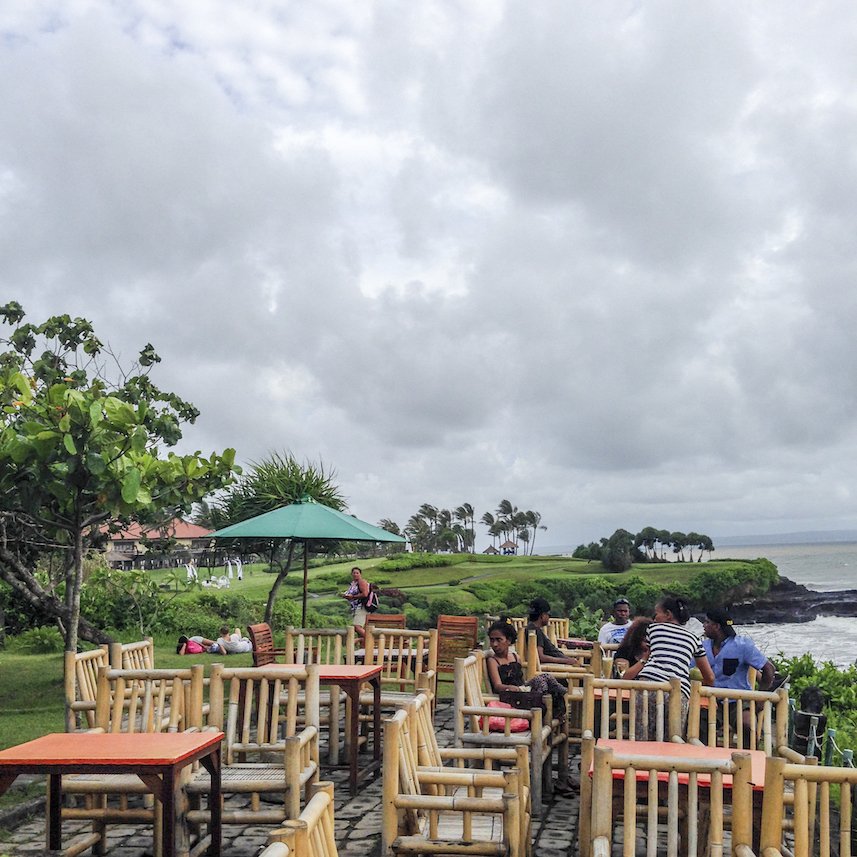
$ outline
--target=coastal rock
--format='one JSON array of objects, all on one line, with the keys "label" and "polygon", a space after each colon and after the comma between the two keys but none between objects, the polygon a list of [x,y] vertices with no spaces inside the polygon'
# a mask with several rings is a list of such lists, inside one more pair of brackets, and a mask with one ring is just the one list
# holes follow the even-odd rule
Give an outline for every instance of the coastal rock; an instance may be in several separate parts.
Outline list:
[{"label": "coastal rock", "polygon": [[809,622],[821,616],[857,617],[857,589],[821,592],[812,590],[787,578],[781,577],[778,583],[762,596],[729,606],[729,611],[734,621],[740,624],[767,623],[798,623]]}]

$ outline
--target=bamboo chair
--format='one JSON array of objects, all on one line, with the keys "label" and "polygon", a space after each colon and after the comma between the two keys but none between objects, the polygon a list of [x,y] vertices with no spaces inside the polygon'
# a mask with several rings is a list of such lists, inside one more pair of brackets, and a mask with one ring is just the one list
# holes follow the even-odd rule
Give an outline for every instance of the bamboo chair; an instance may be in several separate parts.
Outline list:
[{"label": "bamboo chair", "polygon": [[[718,857],[730,853],[735,857],[752,857],[753,806],[750,756],[743,753],[733,753],[730,761],[618,755],[612,748],[597,747],[594,752],[592,780],[591,824],[586,851],[596,857],[609,857],[617,840],[621,840],[624,855],[633,855],[638,847],[638,828],[642,828],[646,854],[695,857],[698,853]],[[731,804],[731,838],[724,836],[724,805]],[[621,829],[616,820],[622,815]]]},{"label": "bamboo chair", "polygon": [[680,680],[676,678],[669,682],[600,679],[590,675],[584,678],[584,693],[581,738],[581,778],[579,811],[580,857],[589,857],[590,840],[588,827],[590,820],[592,798],[592,781],[585,775],[592,765],[596,737],[623,739],[637,741],[637,701],[639,697],[644,717],[640,725],[643,735],[649,732],[648,714],[650,697],[654,694],[656,701],[656,717],[654,739],[660,741],[682,741]]},{"label": "bamboo chair", "polygon": [[478,855],[482,857],[522,857],[526,853],[521,838],[521,812],[522,794],[519,770],[514,768],[503,771],[479,771],[448,769],[435,771],[418,765],[416,727],[407,709],[401,709],[384,723],[384,741],[382,791],[382,857],[404,854],[437,854]]},{"label": "bamboo chair", "polygon": [[111,647],[111,665],[116,669],[139,670],[149,670],[154,669],[154,646],[153,641],[151,637],[143,640],[130,643],[114,643]]},{"label": "bamboo chair", "polygon": [[[529,854],[531,841],[531,818],[532,812],[528,752],[523,745],[508,749],[496,748],[480,748],[440,747],[432,720],[430,702],[424,694],[419,694],[408,708],[409,716],[416,724],[417,748],[417,760],[420,770],[439,772],[451,769],[477,768],[492,770],[501,765],[515,767],[519,771],[521,788],[520,813],[521,830],[520,835],[525,854]],[[428,793],[451,794],[441,783],[426,788]]]},{"label": "bamboo chair", "polygon": [[[484,653],[476,651],[466,658],[456,659],[454,696],[455,720],[455,739],[457,747],[511,748],[524,745],[529,751],[530,780],[532,791],[532,810],[534,815],[541,815],[542,794],[552,795],[552,761],[554,748],[558,748],[560,777],[566,777],[568,761],[567,736],[558,719],[552,717],[550,710],[550,698],[546,697],[547,715],[539,707],[528,710],[493,708],[487,706],[488,701],[498,698],[483,692]],[[530,728],[527,732],[512,733],[509,726],[513,718],[522,718],[530,721]],[[501,732],[490,732],[489,718],[498,716],[506,720],[505,730]]]},{"label": "bamboo chair", "polygon": [[286,663],[286,648],[275,648],[272,629],[267,623],[259,623],[248,626],[248,634],[252,647],[253,667],[261,667],[279,663]]},{"label": "bamboo chair", "polygon": [[98,648],[84,652],[64,652],[64,680],[66,731],[73,732],[80,728],[94,728],[96,720],[95,711],[99,668],[110,666],[108,645],[103,645]]},{"label": "bamboo chair", "polygon": [[319,782],[312,787],[312,796],[297,820],[288,820],[283,827],[269,834],[268,845],[257,857],[339,857],[334,836],[334,785],[330,782]]},{"label": "bamboo chair", "polygon": [[459,657],[465,657],[478,646],[478,618],[474,616],[456,616],[440,614],[437,621],[437,634],[438,648],[437,669],[438,681],[442,674],[454,676],[455,659]]},{"label": "bamboo chair", "polygon": [[[338,665],[342,664],[353,665],[355,661],[355,633],[354,626],[350,625],[345,629],[303,629],[290,626],[286,628],[285,655],[287,663],[300,664]],[[328,727],[328,758],[331,765],[339,764],[340,720],[341,703],[347,703],[347,697],[336,685],[319,692],[320,718],[320,725]]]},{"label": "bamboo chair", "polygon": [[[370,627],[365,634],[365,663],[382,667],[382,706],[394,706],[408,702],[418,691],[425,690],[433,700],[436,692],[436,682],[438,649],[436,630],[380,629]],[[361,705],[371,705],[373,700],[372,692],[364,692],[360,698]],[[389,690],[391,684],[395,689]]]},{"label": "bamboo chair", "polygon": [[[788,693],[782,688],[774,692],[738,690],[704,686],[698,681],[692,681],[687,730],[687,742],[702,745],[739,749],[763,749],[767,755],[782,754],[781,749],[789,750],[787,754],[793,761],[796,754],[788,748]],[[746,703],[749,716],[749,727],[746,735],[743,726],[743,708]],[[702,711],[707,711],[707,718],[702,717]]]},{"label": "bamboo chair", "polygon": [[[857,769],[813,764],[814,759],[808,760],[810,764],[796,764],[777,757],[767,759],[762,815],[761,853],[768,857],[781,857],[788,854],[794,857],[849,857],[854,853],[853,834],[855,791],[857,784]],[[786,797],[793,794],[793,805],[789,807]],[[834,791],[838,785],[838,801]]]},{"label": "bamboo chair", "polygon": [[[319,775],[318,722],[318,665],[225,669],[221,663],[212,667],[208,728],[225,732],[222,761],[222,791],[224,795],[238,794],[250,797],[249,805],[243,808],[223,810],[222,819],[223,824],[277,824],[299,817],[302,789],[308,794]],[[210,823],[210,809],[200,807],[200,797],[209,792],[209,774],[201,768],[184,787],[192,805],[185,815],[189,823],[197,827]],[[264,810],[260,804],[260,794],[273,794],[283,799],[281,804],[267,804]],[[300,728],[298,722],[298,693],[305,694],[304,714],[306,725]],[[203,853],[210,843],[210,836],[199,837],[191,855]],[[288,701],[284,707],[280,701],[286,693]]]},{"label": "bamboo chair", "polygon": [[[203,665],[198,664],[186,669],[158,670],[115,670],[105,666],[99,669],[96,695],[95,724],[91,732],[134,733],[173,732],[199,729],[202,725],[200,715],[203,688]],[[84,798],[83,805],[62,808],[62,819],[93,821],[92,833],[83,841],[96,847],[95,853],[104,853],[108,823],[154,823],[156,830],[160,828],[161,820],[160,804],[152,800],[148,787],[135,775],[103,774],[80,775],[65,775],[62,779],[62,793]],[[145,795],[142,806],[129,807],[128,798],[134,795]],[[155,835],[156,855],[160,854],[161,836]]]}]

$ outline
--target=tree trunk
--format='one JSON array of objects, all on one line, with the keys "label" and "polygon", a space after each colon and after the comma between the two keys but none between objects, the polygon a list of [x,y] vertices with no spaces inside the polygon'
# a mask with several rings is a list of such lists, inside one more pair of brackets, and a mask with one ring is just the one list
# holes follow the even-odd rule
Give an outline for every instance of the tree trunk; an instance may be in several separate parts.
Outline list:
[{"label": "tree trunk", "polygon": [[[285,565],[278,574],[270,590],[265,610],[264,621],[269,625],[271,624],[274,607],[278,591],[282,582],[290,570],[294,551],[294,540],[291,540],[289,546],[288,553]],[[303,549],[306,550],[306,544]]]}]

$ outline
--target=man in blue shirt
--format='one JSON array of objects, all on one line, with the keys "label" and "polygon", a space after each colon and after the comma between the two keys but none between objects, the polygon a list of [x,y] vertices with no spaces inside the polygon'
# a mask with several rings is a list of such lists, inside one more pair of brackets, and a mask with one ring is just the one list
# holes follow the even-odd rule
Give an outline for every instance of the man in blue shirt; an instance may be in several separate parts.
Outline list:
[{"label": "man in blue shirt", "polygon": [[703,646],[714,673],[716,687],[720,687],[744,690],[752,690],[748,678],[749,667],[753,667],[761,672],[758,689],[765,690],[770,689],[775,673],[775,667],[756,647],[749,637],[736,635],[731,621],[724,610],[713,609],[708,611],[706,621],[703,625],[705,636]]}]

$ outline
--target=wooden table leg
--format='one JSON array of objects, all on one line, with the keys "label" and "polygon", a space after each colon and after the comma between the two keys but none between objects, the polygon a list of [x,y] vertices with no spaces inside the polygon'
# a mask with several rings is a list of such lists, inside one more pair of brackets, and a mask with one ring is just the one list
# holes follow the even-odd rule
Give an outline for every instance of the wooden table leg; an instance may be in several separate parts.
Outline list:
[{"label": "wooden table leg", "polygon": [[376,766],[376,778],[380,769],[381,747],[381,680],[380,676],[376,676],[371,682],[373,689],[373,755]]},{"label": "wooden table leg", "polygon": [[62,776],[58,773],[50,773],[48,777],[48,800],[49,808],[47,836],[47,846],[49,851],[61,851],[61,823],[62,819],[61,806],[62,801],[61,788]]},{"label": "wooden table leg", "polygon": [[351,745],[349,749],[349,781],[350,793],[353,798],[357,793],[358,767],[359,737],[359,708],[360,682],[350,682],[343,686],[351,701],[349,731],[351,739]]},{"label": "wooden table leg", "polygon": [[210,783],[209,806],[211,817],[209,828],[211,836],[211,843],[209,847],[209,857],[221,857],[222,839],[222,802],[221,779],[221,749],[219,745],[211,755],[202,758],[201,762],[210,775]]}]

